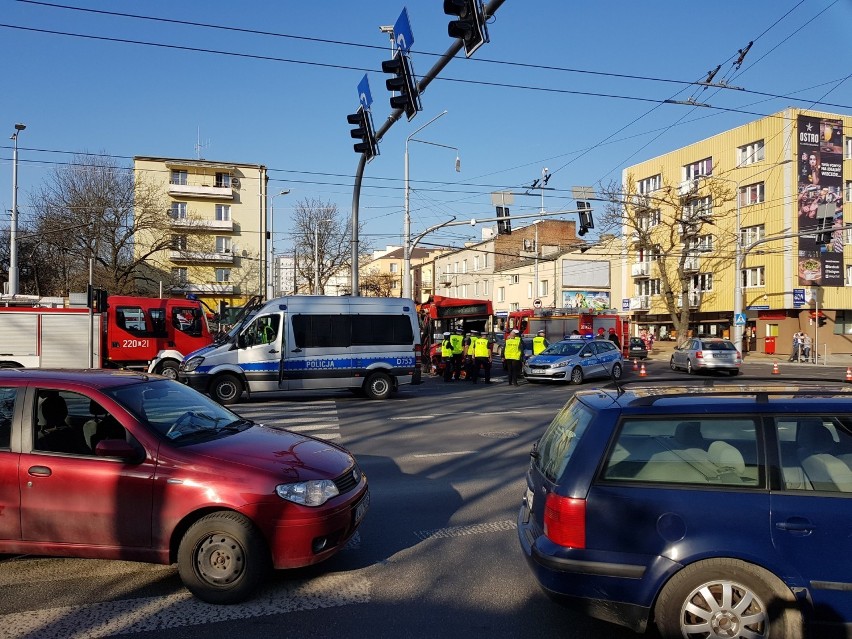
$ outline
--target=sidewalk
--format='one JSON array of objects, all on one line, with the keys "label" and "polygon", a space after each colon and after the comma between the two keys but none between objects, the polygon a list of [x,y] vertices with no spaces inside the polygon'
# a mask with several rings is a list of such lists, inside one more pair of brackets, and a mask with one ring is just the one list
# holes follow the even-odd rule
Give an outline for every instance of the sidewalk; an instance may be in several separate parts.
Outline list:
[{"label": "sidewalk", "polygon": [[[828,354],[825,363],[823,363],[821,354],[819,363],[809,362],[790,362],[788,354],[767,354],[755,351],[743,353],[744,363],[756,363],[760,362],[785,364],[806,367],[817,366],[840,367],[852,367],[852,354]],[[668,362],[676,345],[675,341],[655,341],[653,350],[649,352],[649,359]]]}]

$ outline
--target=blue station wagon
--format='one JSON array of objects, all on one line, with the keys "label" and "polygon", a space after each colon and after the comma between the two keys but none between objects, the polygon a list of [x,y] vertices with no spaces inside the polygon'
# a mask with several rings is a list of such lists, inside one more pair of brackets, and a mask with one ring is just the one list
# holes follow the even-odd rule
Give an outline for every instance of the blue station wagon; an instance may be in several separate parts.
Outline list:
[{"label": "blue station wagon", "polygon": [[542,589],[564,602],[573,603],[592,616],[643,631],[654,623],[663,637],[803,637],[805,625],[821,628],[813,637],[826,637],[830,630],[849,631],[852,620],[852,389],[839,383],[829,387],[777,381],[706,381],[703,386],[685,384],[681,377],[578,392],[556,416],[532,450],[526,489],[518,515],[518,541]]}]

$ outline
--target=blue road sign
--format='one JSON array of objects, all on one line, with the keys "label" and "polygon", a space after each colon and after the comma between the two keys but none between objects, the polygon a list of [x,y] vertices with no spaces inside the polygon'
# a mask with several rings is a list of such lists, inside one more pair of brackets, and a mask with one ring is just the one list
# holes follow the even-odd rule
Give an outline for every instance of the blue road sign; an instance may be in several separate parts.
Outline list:
[{"label": "blue road sign", "polygon": [[403,53],[408,54],[414,41],[413,34],[406,7],[404,7],[399,17],[394,25],[394,35],[397,48]]},{"label": "blue road sign", "polygon": [[359,101],[365,110],[369,110],[373,101],[370,90],[368,78],[366,73],[357,86],[359,97]]},{"label": "blue road sign", "polygon": [[623,298],[622,301],[622,311],[629,311],[630,309],[630,299],[628,298]]},{"label": "blue road sign", "polygon": [[793,291],[793,302],[795,307],[804,306],[806,302],[805,299],[805,289],[801,288],[794,288]]},{"label": "blue road sign", "polygon": [[739,313],[735,315],[735,320],[734,322],[736,326],[745,326],[746,324],[746,315],[743,313]]}]

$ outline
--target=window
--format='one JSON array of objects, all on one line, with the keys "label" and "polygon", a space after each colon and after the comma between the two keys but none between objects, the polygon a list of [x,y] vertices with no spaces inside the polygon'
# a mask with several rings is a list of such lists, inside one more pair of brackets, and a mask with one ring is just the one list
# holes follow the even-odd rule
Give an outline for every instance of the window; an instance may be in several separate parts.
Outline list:
[{"label": "window", "polygon": [[280,321],[280,316],[277,314],[259,316],[246,328],[240,337],[240,346],[250,346],[270,344],[275,343],[277,338]]},{"label": "window", "polygon": [[215,281],[218,283],[226,283],[230,281],[230,275],[231,269],[227,268],[216,268],[215,271]]},{"label": "window", "polygon": [[186,284],[188,277],[188,272],[186,267],[175,267],[171,269],[172,277],[173,281],[182,284]]},{"label": "window", "polygon": [[116,322],[118,327],[133,333],[138,336],[144,336],[149,334],[147,329],[144,310],[140,307],[120,306],[116,308]]},{"label": "window", "polygon": [[231,221],[231,209],[230,205],[222,204],[217,204],[215,208],[215,217],[216,221]]},{"label": "window", "polygon": [[658,246],[654,246],[652,247],[640,247],[638,253],[638,262],[648,263],[660,260],[660,250]]},{"label": "window", "polygon": [[520,310],[519,305],[520,307],[519,303],[510,303],[510,311],[516,311]]},{"label": "window", "polygon": [[231,188],[231,177],[230,173],[220,172],[215,173],[215,187],[220,188]]},{"label": "window", "polygon": [[459,273],[459,263],[457,260],[454,264],[454,273]]},{"label": "window", "polygon": [[480,257],[478,256],[474,256],[473,261],[473,265],[474,271],[478,271],[480,268]]},{"label": "window", "polygon": [[223,236],[217,236],[215,239],[215,253],[231,253],[231,238]]},{"label": "window", "polygon": [[764,266],[759,267],[755,267],[742,270],[742,287],[745,288],[765,287],[765,277]]},{"label": "window", "polygon": [[697,218],[713,216],[713,205],[711,195],[690,200],[684,207],[683,212],[683,219],[689,221],[697,221]]},{"label": "window", "polygon": [[171,202],[171,210],[170,212],[172,219],[178,220],[182,220],[187,218],[187,202]]},{"label": "window", "polygon": [[479,281],[478,281],[474,283],[474,287],[473,291],[474,297],[478,298],[480,294],[479,288]]},{"label": "window", "polygon": [[497,292],[497,301],[500,302],[505,302],[505,287],[498,287]]},{"label": "window", "polygon": [[539,286],[538,297],[544,297],[548,295],[548,280],[543,280],[539,282]]},{"label": "window", "polygon": [[646,231],[660,224],[661,218],[661,211],[658,209],[654,209],[641,212],[636,217],[636,222],[637,228],[641,231]]},{"label": "window", "polygon": [[845,184],[845,202],[852,202],[852,181],[847,181]]},{"label": "window", "polygon": [[12,419],[14,412],[15,402],[17,395],[17,390],[14,388],[0,388],[0,448],[10,448]]},{"label": "window", "polygon": [[171,317],[172,325],[175,329],[196,337],[201,335],[201,331],[202,313],[200,309],[192,307],[186,307],[184,308],[173,308]]},{"label": "window", "polygon": [[532,299],[533,295],[533,285],[530,281],[527,285],[527,297],[528,299]]},{"label": "window", "polygon": [[174,250],[186,250],[187,246],[187,235],[172,235],[171,240],[171,248]]},{"label": "window", "polygon": [[712,158],[706,158],[697,162],[687,165],[683,167],[683,176],[684,180],[690,180],[701,176],[712,175]]},{"label": "window", "polygon": [[737,153],[737,166],[746,166],[764,160],[764,140],[760,140],[738,148]]},{"label": "window", "polygon": [[691,290],[695,292],[709,292],[713,290],[713,273],[700,273],[693,276]]},{"label": "window", "polygon": [[739,204],[742,206],[746,206],[764,202],[764,182],[760,182],[755,184],[745,186],[740,188],[739,193]]},{"label": "window", "polygon": [[466,259],[462,261],[462,273],[467,273],[467,261]]},{"label": "window", "polygon": [[92,455],[97,443],[106,439],[119,439],[127,441],[128,435],[119,422],[97,403],[76,392],[38,389],[38,405],[34,419],[36,423],[33,429],[33,448],[40,451],[77,455]]},{"label": "window", "polygon": [[846,137],[844,147],[844,159],[852,159],[852,137]]},{"label": "window", "polygon": [[489,282],[490,281],[486,280],[483,283],[483,294],[484,296],[488,296],[489,292]]},{"label": "window", "polygon": [[518,275],[511,275],[510,278],[510,284],[519,284],[519,280],[520,276]]},{"label": "window", "polygon": [[660,295],[660,278],[646,280],[638,281],[635,284],[636,296],[641,296]]},{"label": "window", "polygon": [[637,181],[636,189],[638,194],[645,195],[649,194],[661,188],[661,175],[657,173],[657,175]]},{"label": "window", "polygon": [[765,229],[764,225],[755,225],[757,226],[744,227],[740,229],[741,242],[743,246],[746,246],[765,237]]},{"label": "window", "polygon": [[410,318],[406,315],[341,315],[299,314],[292,317],[293,336],[297,346],[305,348],[349,347],[355,345],[401,345],[410,346],[414,341]]},{"label": "window", "polygon": [[389,265],[389,269],[391,274],[395,274],[399,273],[399,264],[397,263],[392,263]]},{"label": "window", "polygon": [[774,421],[776,431],[785,490],[852,492],[852,473],[844,461],[846,451],[852,450],[852,430],[848,416],[777,416]]},{"label": "window", "polygon": [[188,174],[186,170],[171,170],[170,179],[170,184],[175,185],[187,185]]}]

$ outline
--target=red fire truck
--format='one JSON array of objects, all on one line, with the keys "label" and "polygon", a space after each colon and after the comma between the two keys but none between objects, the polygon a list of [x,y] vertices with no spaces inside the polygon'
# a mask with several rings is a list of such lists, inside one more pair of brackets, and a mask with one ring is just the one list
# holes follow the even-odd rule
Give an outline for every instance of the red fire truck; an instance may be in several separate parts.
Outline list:
[{"label": "red fire truck", "polygon": [[201,303],[195,300],[152,298],[129,296],[108,296],[106,312],[90,313],[88,308],[0,307],[0,367],[49,367],[84,368],[93,367],[138,369],[175,378],[182,356],[213,342]]},{"label": "red fire truck", "polygon": [[627,354],[629,339],[629,323],[627,318],[612,311],[601,312],[590,309],[527,309],[509,312],[505,327],[506,336],[513,329],[518,329],[522,335],[535,335],[540,330],[545,330],[545,337],[550,342],[558,341],[571,335],[575,329],[585,338],[593,338],[601,328],[608,337],[610,328],[614,329],[619,338],[623,352]]},{"label": "red fire truck", "polygon": [[490,330],[494,308],[490,300],[453,298],[434,295],[418,306],[418,314],[420,321],[423,362],[426,369],[440,372],[441,366],[440,346],[445,332],[460,328],[467,332],[473,329],[482,332]]}]

